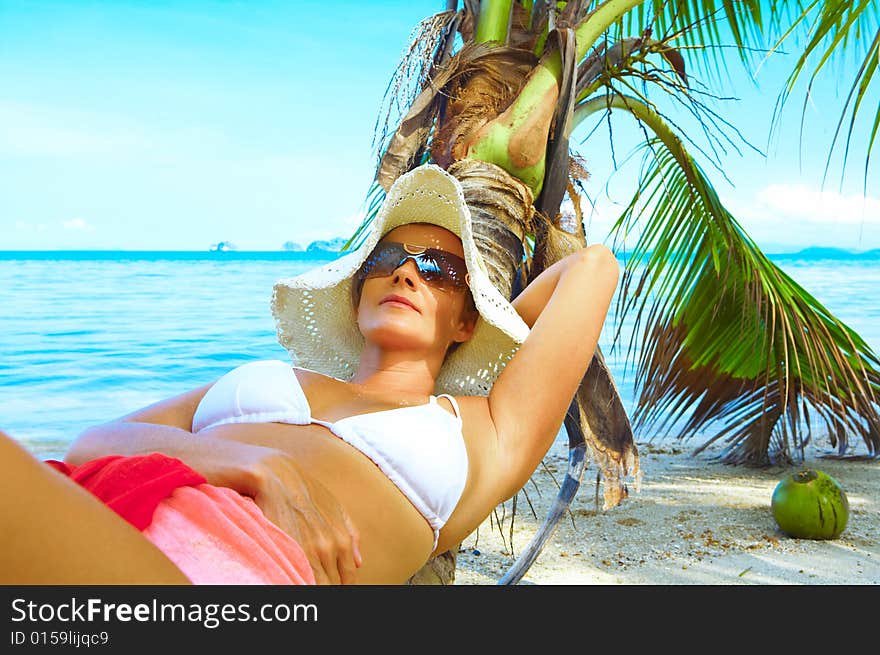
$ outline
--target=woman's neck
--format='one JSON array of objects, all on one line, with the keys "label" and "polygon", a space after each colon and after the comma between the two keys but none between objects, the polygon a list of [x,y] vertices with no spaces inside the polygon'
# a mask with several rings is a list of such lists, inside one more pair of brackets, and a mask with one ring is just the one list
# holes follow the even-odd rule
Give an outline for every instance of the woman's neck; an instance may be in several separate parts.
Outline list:
[{"label": "woman's neck", "polygon": [[397,351],[392,352],[366,347],[362,353],[358,369],[349,382],[369,393],[374,392],[378,395],[398,394],[402,397],[407,396],[424,396],[433,394],[436,378],[443,360],[432,364],[431,358],[423,352],[418,353]]}]

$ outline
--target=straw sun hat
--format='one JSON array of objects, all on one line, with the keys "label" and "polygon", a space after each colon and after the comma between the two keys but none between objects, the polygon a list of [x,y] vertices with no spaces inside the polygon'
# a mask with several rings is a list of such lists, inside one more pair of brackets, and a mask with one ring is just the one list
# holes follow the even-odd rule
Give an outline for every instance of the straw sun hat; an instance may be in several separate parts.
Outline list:
[{"label": "straw sun hat", "polygon": [[414,222],[432,223],[451,231],[461,239],[470,280],[470,287],[479,315],[472,337],[447,356],[436,381],[435,393],[487,396],[496,378],[529,333],[528,327],[507,300],[491,283],[473,237],[470,212],[466,204],[462,188],[457,179],[436,165],[425,164],[399,177],[391,187],[366,239],[358,249],[327,264],[295,277],[282,279],[274,285],[271,307],[280,344],[288,350],[295,365],[345,380],[351,379],[357,370],[364,342],[351,301],[351,289],[354,275],[383,236],[395,227]]}]

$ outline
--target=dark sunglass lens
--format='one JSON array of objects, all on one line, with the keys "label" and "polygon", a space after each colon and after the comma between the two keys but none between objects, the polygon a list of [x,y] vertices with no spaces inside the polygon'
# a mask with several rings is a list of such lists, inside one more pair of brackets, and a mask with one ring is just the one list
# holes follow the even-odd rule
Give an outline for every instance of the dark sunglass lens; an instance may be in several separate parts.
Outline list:
[{"label": "dark sunglass lens", "polygon": [[466,286],[465,276],[467,271],[465,261],[450,253],[438,252],[436,256],[438,266],[442,269],[444,276],[453,286],[460,287]]},{"label": "dark sunglass lens", "polygon": [[398,244],[388,242],[378,246],[368,258],[363,265],[363,278],[380,277],[390,275],[399,264],[402,258],[402,250]]}]

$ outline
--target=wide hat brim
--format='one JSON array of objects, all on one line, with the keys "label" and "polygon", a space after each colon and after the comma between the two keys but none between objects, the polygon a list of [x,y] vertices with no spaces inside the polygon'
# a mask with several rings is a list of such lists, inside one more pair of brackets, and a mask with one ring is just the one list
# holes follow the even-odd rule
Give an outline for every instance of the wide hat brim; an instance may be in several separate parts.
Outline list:
[{"label": "wide hat brim", "polygon": [[473,237],[470,213],[459,181],[435,164],[425,164],[401,176],[393,184],[364,241],[359,248],[327,264],[295,277],[281,279],[274,285],[271,307],[280,344],[289,352],[294,365],[344,380],[350,380],[358,368],[364,342],[351,301],[351,287],[354,275],[382,237],[395,227],[414,222],[432,223],[451,231],[461,239],[470,279],[470,287],[479,316],[473,335],[446,358],[436,381],[435,393],[487,396],[495,380],[530,332],[528,327],[505,297],[491,283]]}]

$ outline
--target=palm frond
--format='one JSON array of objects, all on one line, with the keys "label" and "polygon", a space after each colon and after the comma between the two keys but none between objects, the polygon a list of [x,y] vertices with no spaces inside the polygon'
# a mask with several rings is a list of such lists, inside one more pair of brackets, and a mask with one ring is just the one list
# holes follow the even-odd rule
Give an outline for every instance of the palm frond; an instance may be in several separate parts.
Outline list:
[{"label": "palm frond", "polygon": [[371,186],[366,196],[364,203],[364,217],[361,223],[352,235],[341,248],[341,252],[348,252],[356,249],[361,246],[366,238],[367,231],[378,213],[385,198],[385,189],[375,180]]},{"label": "palm frond", "polygon": [[702,71],[705,77],[712,70],[716,79],[721,79],[725,61],[721,55],[722,49],[734,47],[743,64],[752,64],[755,54],[763,45],[764,17],[762,11],[762,3],[758,0],[743,0],[732,2],[725,0],[651,0],[641,4],[623,18],[618,25],[618,30],[610,35],[612,40],[639,35],[662,39],[674,37],[678,48],[688,60],[689,66]]},{"label": "palm frond", "polygon": [[[634,98],[668,123],[681,124],[681,119],[667,118],[666,113],[673,109],[682,110],[694,120],[692,129],[680,130],[681,137],[710,161],[721,175],[726,177],[722,157],[731,149],[741,154],[743,146],[763,156],[757,147],[748,141],[738,129],[721,115],[711,104],[735,99],[710,93],[697,76],[689,75],[675,64],[671,70],[664,65],[671,60],[678,61],[668,43],[651,39],[630,39],[621,47],[616,43],[608,47],[608,55],[593,62],[588,69],[594,80],[585,84],[581,94],[584,99],[575,106],[573,123],[576,127],[589,116],[613,103],[613,98],[629,97]],[[697,136],[701,132],[704,138],[701,143],[697,143]]]},{"label": "palm frond", "polygon": [[852,436],[861,436],[871,456],[880,455],[880,360],[854,331],[832,315],[822,304],[765,257],[721,203],[707,178],[681,145],[667,136],[647,142],[646,171],[640,190],[613,228],[616,237],[640,224],[641,232],[626,265],[618,307],[621,323],[626,313],[635,309],[634,334],[640,330],[642,346],[635,383],[639,391],[634,424],[661,430],[689,415],[677,437],[686,438],[716,421],[726,424],[700,448],[719,439],[726,439],[725,461],[758,465],[787,460],[808,441],[813,416],[824,422],[831,442],[842,456],[852,444]]},{"label": "palm frond", "polygon": [[[874,0],[814,0],[805,7],[798,3],[799,13],[795,16],[774,45],[773,50],[806,32],[806,42],[778,98],[773,123],[778,124],[781,111],[802,76],[809,75],[801,116],[801,132],[803,136],[804,120],[812,87],[825,67],[844,56],[853,57],[860,63],[850,84],[828,152],[825,173],[827,177],[832,156],[839,143],[843,126],[848,122],[841,170],[844,171],[855,122],[876,73],[880,56],[880,5]],[[880,122],[880,111],[876,111],[868,140],[864,170],[866,183],[871,153]],[[776,1],[770,4],[773,25],[783,25],[783,14],[787,19],[791,11],[788,3]]]}]

